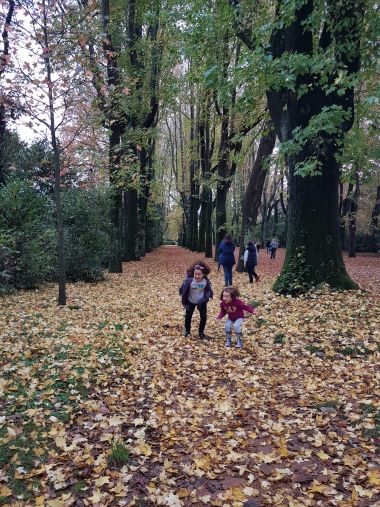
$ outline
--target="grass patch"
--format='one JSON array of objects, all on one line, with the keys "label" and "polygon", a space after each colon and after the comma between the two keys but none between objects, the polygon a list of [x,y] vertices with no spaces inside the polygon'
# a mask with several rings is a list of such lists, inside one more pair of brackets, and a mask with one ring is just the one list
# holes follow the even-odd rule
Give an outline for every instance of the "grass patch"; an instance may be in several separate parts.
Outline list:
[{"label": "grass patch", "polygon": [[118,440],[113,443],[111,453],[108,459],[109,464],[114,467],[121,467],[129,463],[131,458],[129,452],[127,448],[122,440]]},{"label": "grass patch", "polygon": [[262,301],[256,300],[252,300],[247,303],[251,306],[252,306],[257,308],[258,307],[262,304]]},{"label": "grass patch", "polygon": [[83,493],[87,488],[88,490],[88,485],[83,481],[79,481],[72,486],[72,491],[77,494]]},{"label": "grass patch", "polygon": [[366,356],[373,354],[373,351],[372,351],[365,347],[362,348],[357,346],[351,346],[353,347],[336,348],[335,351],[345,356],[351,357]]},{"label": "grass patch", "polygon": [[281,344],[285,343],[285,334],[283,333],[277,333],[274,338],[274,343],[277,344]]},{"label": "grass patch", "polygon": [[317,346],[312,344],[310,345],[305,346],[305,350],[306,350],[312,354],[320,355],[324,354],[324,349],[319,346]]},{"label": "grass patch", "polygon": [[316,405],[313,407],[321,411],[331,409],[336,409],[339,407],[339,403],[338,400],[327,400]]},{"label": "grass patch", "polygon": [[268,321],[266,319],[262,318],[258,318],[256,321],[256,325],[257,327],[261,327],[265,325]]}]

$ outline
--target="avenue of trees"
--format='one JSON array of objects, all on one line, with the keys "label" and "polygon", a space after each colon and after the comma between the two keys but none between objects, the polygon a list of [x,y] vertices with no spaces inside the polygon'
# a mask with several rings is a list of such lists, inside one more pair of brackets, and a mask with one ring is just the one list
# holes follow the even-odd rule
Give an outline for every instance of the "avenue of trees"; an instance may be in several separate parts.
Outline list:
[{"label": "avenue of trees", "polygon": [[[291,0],[186,0],[0,0],[0,252],[0,292],[12,287],[31,288],[50,280],[59,281],[59,305],[66,302],[66,279],[92,281],[100,279],[104,270],[121,274],[123,262],[140,260],[145,254],[169,239],[209,257],[228,231],[238,243],[241,256],[248,239],[263,242],[276,235],[286,250],[286,260],[273,290],[295,296],[322,282],[339,289],[356,288],[343,266],[342,247],[353,257],[358,249],[379,251],[380,167],[378,60],[379,51],[380,5],[372,0]],[[35,132],[35,139],[28,144],[21,138],[22,124]]]}]

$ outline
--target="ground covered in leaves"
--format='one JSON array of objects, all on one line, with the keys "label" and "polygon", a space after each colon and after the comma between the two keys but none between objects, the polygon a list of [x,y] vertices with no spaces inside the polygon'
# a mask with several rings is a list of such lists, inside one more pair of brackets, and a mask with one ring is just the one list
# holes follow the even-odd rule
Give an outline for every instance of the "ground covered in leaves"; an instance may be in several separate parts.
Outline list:
[{"label": "ground covered in leaves", "polygon": [[105,281],[95,285],[77,284],[68,286],[69,304],[63,308],[56,307],[56,286],[48,286],[40,291],[19,293],[0,300],[0,503],[49,507],[149,505],[186,506],[359,506],[380,505],[380,411],[379,390],[380,310],[379,303],[380,257],[362,256],[346,262],[351,275],[366,290],[344,293],[325,290],[297,299],[276,296],[270,289],[283,260],[283,250],[273,262],[261,251],[258,284],[248,284],[245,274],[233,274],[245,301],[258,305],[259,316],[246,319],[243,350],[224,348],[223,324],[216,321],[223,278],[213,262],[211,276],[216,298],[209,304],[207,332],[211,340],[201,342],[197,337],[198,314],[194,317],[192,337],[182,338],[183,313],[177,292],[186,267],[198,256],[177,247],[162,247],[138,263],[128,263],[122,275],[108,275]]}]

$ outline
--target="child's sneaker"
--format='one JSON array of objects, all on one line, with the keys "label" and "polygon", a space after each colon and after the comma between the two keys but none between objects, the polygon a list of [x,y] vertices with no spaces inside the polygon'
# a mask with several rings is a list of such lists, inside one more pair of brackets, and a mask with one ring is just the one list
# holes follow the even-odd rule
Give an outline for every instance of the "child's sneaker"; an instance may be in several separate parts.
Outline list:
[{"label": "child's sneaker", "polygon": [[199,336],[199,338],[203,340],[207,340],[211,338],[203,333],[200,333]]},{"label": "child's sneaker", "polygon": [[242,348],[243,344],[242,342],[242,338],[239,336],[238,335],[236,346],[236,348]]},{"label": "child's sneaker", "polygon": [[186,337],[190,335],[190,331],[189,333],[185,328],[182,333],[182,336]]},{"label": "child's sneaker", "polygon": [[228,336],[227,334],[226,343],[226,347],[231,347],[231,336]]}]

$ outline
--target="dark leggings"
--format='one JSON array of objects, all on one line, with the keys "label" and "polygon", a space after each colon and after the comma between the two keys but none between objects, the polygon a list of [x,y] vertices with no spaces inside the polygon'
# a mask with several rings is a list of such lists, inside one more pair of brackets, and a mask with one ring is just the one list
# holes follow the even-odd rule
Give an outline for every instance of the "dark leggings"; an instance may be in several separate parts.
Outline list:
[{"label": "dark leggings", "polygon": [[185,323],[185,330],[190,334],[191,326],[191,322],[192,316],[196,307],[198,308],[200,314],[199,335],[203,334],[205,327],[207,319],[207,303],[205,302],[197,305],[192,303],[189,300],[186,306]]},{"label": "dark leggings", "polygon": [[251,284],[253,282],[253,278],[254,276],[256,280],[258,277],[257,273],[255,271],[255,267],[253,266],[247,266],[247,272],[249,276],[249,280]]}]

